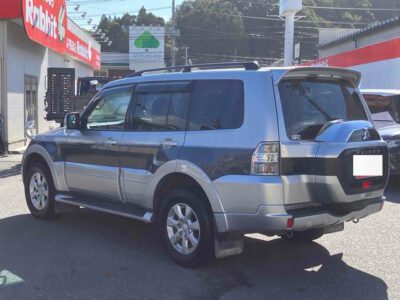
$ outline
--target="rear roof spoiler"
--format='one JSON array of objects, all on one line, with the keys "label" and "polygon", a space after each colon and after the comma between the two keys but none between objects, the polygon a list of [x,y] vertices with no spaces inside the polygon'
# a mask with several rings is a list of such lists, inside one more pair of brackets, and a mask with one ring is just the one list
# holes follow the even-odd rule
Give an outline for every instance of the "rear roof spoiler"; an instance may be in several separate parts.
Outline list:
[{"label": "rear roof spoiler", "polygon": [[297,78],[307,77],[324,78],[335,78],[348,80],[352,82],[356,87],[359,87],[361,80],[361,73],[357,71],[346,69],[341,68],[323,67],[297,67],[289,69],[283,70],[282,72],[278,72],[274,74],[274,83],[277,84],[284,79]]}]

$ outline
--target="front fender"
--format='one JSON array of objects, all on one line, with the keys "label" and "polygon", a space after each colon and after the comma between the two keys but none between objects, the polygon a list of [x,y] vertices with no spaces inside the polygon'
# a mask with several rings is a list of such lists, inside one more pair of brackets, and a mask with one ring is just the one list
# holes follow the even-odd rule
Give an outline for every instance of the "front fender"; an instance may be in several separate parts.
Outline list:
[{"label": "front fender", "polygon": [[64,162],[54,162],[52,157],[50,153],[42,145],[38,144],[33,144],[28,147],[23,156],[22,163],[22,177],[25,171],[24,166],[26,161],[31,155],[36,154],[43,158],[47,164],[51,173],[56,190],[61,191],[66,191],[67,189],[64,177]]}]

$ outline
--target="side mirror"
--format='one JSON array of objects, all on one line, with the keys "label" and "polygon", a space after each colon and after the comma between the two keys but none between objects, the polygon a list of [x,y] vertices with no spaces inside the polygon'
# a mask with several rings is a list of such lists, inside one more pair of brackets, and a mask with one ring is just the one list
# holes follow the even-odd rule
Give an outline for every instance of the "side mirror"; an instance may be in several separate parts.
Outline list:
[{"label": "side mirror", "polygon": [[26,135],[29,139],[33,139],[35,136],[36,135],[32,133],[32,131],[35,127],[35,121],[31,120],[27,122],[25,127],[25,131]]},{"label": "side mirror", "polygon": [[80,114],[75,112],[73,113],[67,113],[64,119],[64,125],[66,129],[80,129]]}]

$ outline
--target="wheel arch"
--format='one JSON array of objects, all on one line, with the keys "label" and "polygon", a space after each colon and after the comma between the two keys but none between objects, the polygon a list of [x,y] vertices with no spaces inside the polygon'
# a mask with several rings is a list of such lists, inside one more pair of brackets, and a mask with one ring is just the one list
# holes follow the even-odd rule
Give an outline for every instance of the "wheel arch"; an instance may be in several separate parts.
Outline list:
[{"label": "wheel arch", "polygon": [[22,164],[22,177],[25,182],[25,177],[26,171],[29,166],[33,161],[38,160],[42,161],[47,167],[50,172],[51,173],[54,184],[56,190],[60,190],[60,182],[54,167],[54,163],[50,155],[46,150],[45,148],[39,145],[33,145],[29,147],[28,148],[23,157]]},{"label": "wheel arch", "polygon": [[194,188],[203,195],[205,199],[207,199],[209,207],[212,213],[222,213],[224,210],[218,194],[212,182],[206,174],[197,166],[189,162],[177,160],[174,169],[169,168],[169,172],[163,172],[164,174],[159,177],[154,187],[153,202],[153,208],[155,212],[160,203],[161,197],[166,192],[175,188]]}]

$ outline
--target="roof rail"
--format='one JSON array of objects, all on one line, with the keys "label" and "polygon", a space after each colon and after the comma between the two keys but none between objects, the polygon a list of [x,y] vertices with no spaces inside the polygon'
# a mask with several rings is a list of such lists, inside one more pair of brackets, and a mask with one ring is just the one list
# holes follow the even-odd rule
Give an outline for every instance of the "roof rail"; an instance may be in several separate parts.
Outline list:
[{"label": "roof rail", "polygon": [[192,68],[207,69],[213,69],[232,68],[243,67],[247,70],[256,70],[260,69],[259,63],[255,61],[250,62],[237,62],[217,63],[201,64],[187,65],[183,65],[170,67],[150,69],[139,71],[134,73],[127,76],[127,78],[133,77],[137,77],[141,76],[146,73],[161,71],[166,71],[179,70],[184,73],[191,72]]}]

